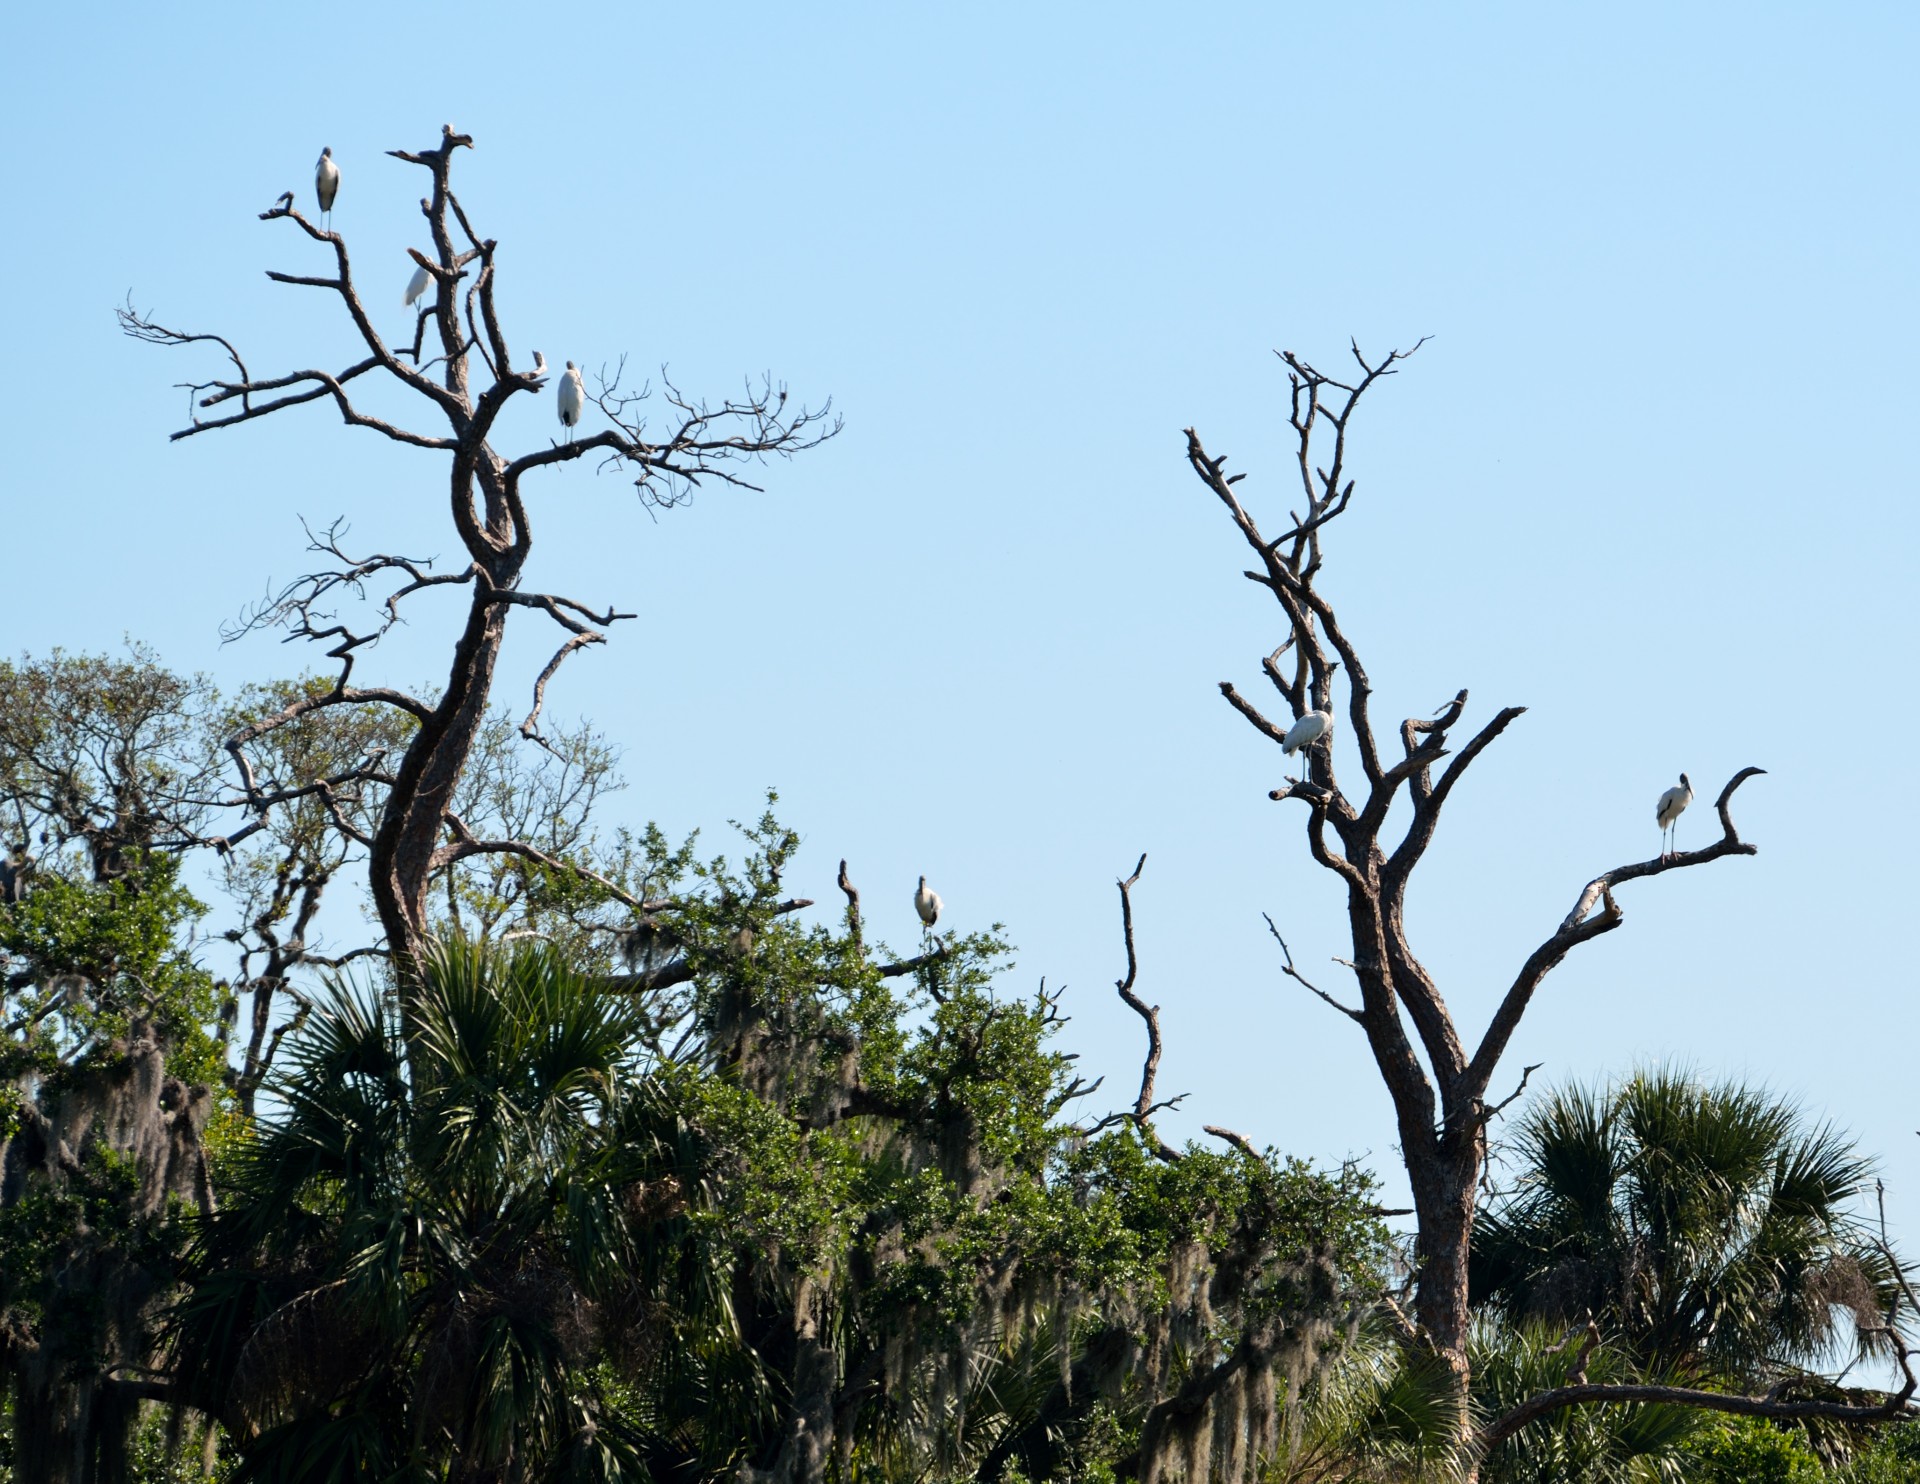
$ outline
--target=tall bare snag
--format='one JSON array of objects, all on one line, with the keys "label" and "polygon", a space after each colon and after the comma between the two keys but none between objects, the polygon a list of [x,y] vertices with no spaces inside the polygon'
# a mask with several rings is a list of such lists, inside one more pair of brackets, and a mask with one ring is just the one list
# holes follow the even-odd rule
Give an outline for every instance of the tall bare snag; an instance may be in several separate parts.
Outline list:
[{"label": "tall bare snag", "polygon": [[[1320,583],[1326,534],[1351,503],[1356,485],[1348,471],[1348,434],[1361,399],[1413,351],[1369,361],[1354,345],[1355,371],[1343,382],[1287,351],[1300,504],[1277,534],[1268,534],[1239,496],[1244,474],[1228,472],[1226,457],[1209,455],[1195,429],[1186,431],[1188,463],[1232,518],[1254,560],[1243,575],[1271,593],[1286,623],[1282,642],[1261,664],[1282,718],[1276,721],[1228,681],[1219,686],[1227,702],[1267,739],[1282,744],[1293,721],[1316,709],[1333,712],[1358,755],[1362,776],[1356,789],[1337,776],[1333,749],[1322,741],[1308,748],[1304,777],[1272,790],[1271,799],[1303,805],[1305,842],[1312,859],[1344,885],[1359,1006],[1350,1007],[1315,989],[1361,1027],[1392,1102],[1418,1224],[1412,1332],[1452,1376],[1465,1455],[1469,1461],[1531,1419],[1561,1406],[1604,1401],[1671,1401],[1766,1416],[1871,1420],[1898,1413],[1914,1390],[1913,1380],[1883,1404],[1863,1405],[1730,1397],[1678,1388],[1569,1385],[1475,1429],[1468,1406],[1468,1252],[1490,1120],[1505,1103],[1491,1100],[1490,1086],[1501,1059],[1544,977],[1574,949],[1618,928],[1625,919],[1614,890],[1626,883],[1756,852],[1736,830],[1729,808],[1738,787],[1763,769],[1745,767],[1728,779],[1715,801],[1721,837],[1704,847],[1603,870],[1581,889],[1571,910],[1524,959],[1477,1042],[1463,1036],[1438,985],[1413,950],[1404,922],[1408,885],[1434,839],[1442,811],[1464,776],[1526,708],[1505,706],[1456,740],[1469,704],[1465,688],[1433,716],[1408,718],[1383,740],[1376,728],[1369,672]],[[1396,838],[1389,811],[1403,793],[1411,808]],[[1888,1325],[1889,1342],[1904,1362],[1905,1343]]]},{"label": "tall bare snag", "polygon": [[[492,445],[499,416],[514,396],[540,390],[548,372],[538,351],[530,367],[515,362],[495,305],[499,243],[478,235],[450,183],[454,155],[474,142],[447,125],[435,149],[388,153],[429,173],[430,192],[420,203],[432,249],[409,253],[432,280],[432,302],[418,312],[411,345],[389,345],[376,329],[353,273],[345,237],[314,225],[285,193],[261,218],[290,224],[331,253],[332,271],[316,275],[269,272],[274,282],[335,294],[367,353],[345,367],[257,375],[228,339],[166,328],[129,306],[120,315],[126,333],[168,347],[207,344],[223,348],[234,369],[230,376],[193,384],[194,417],[174,440],[230,427],[310,403],[330,402],[347,424],[441,456],[462,565],[434,572],[430,562],[388,552],[350,555],[337,525],[312,536],[322,564],[253,612],[242,627],[280,627],[291,637],[319,643],[338,666],[330,685],[318,687],[237,731],[228,744],[254,820],[228,839],[250,833],[278,805],[378,783],[387,789],[377,824],[369,834],[341,811],[333,823],[368,851],[372,897],[391,953],[411,959],[427,936],[429,884],[446,866],[477,855],[509,853],[556,865],[525,840],[483,838],[470,829],[455,807],[455,793],[481,731],[509,616],[516,609],[538,612],[558,627],[560,642],[535,682],[520,734],[538,744],[546,687],[565,660],[627,614],[522,586],[534,539],[528,501],[533,475],[591,455],[628,471],[648,504],[670,507],[706,480],[752,488],[742,466],[811,448],[838,429],[827,410],[789,405],[786,389],[767,379],[718,404],[687,397],[665,379],[656,401],[648,388],[624,392],[617,375],[591,398],[606,426],[586,436],[509,456]],[[245,750],[262,735],[325,708],[361,706],[398,710],[418,724],[398,759],[373,758],[322,778],[271,782],[255,777]],[[425,589],[465,587],[468,610],[439,696],[354,682],[356,658],[399,619],[402,602]],[[395,381],[416,397],[427,420],[423,431],[366,412],[354,401],[352,383],[366,375]],[[371,587],[383,592],[372,619],[356,627],[329,606]],[[665,413],[650,427],[649,402]]]}]

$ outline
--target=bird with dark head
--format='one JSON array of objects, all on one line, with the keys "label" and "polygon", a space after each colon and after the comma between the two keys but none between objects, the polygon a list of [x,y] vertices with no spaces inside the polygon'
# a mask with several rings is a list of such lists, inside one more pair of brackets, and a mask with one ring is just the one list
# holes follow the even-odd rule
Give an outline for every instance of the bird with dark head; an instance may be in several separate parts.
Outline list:
[{"label": "bird with dark head", "polygon": [[315,183],[316,196],[322,213],[327,219],[326,225],[330,230],[330,214],[339,189],[341,174],[339,167],[332,159],[330,146],[324,148],[316,166]]},{"label": "bird with dark head", "polygon": [[1693,793],[1687,776],[1684,772],[1679,775],[1679,785],[1668,788],[1661,794],[1656,807],[1656,820],[1662,831],[1662,860],[1670,859],[1672,840],[1668,837],[1675,827],[1679,816],[1692,801]]},{"label": "bird with dark head", "polygon": [[915,908],[926,932],[930,933],[937,922],[943,907],[942,898],[927,886],[926,876],[922,875],[914,899]]},{"label": "bird with dark head", "polygon": [[569,442],[572,442],[572,431],[580,420],[586,401],[581,373],[573,361],[569,360],[557,388],[557,409],[560,422],[569,430]]}]

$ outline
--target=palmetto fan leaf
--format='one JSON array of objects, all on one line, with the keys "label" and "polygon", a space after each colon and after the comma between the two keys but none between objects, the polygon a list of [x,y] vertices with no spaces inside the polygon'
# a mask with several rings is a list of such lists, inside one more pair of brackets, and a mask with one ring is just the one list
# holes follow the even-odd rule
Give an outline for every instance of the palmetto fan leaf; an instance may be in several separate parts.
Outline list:
[{"label": "palmetto fan leaf", "polygon": [[1475,1297],[1511,1319],[1565,1323],[1596,1315],[1645,1365],[1747,1381],[1816,1361],[1843,1331],[1838,1319],[1887,1313],[1893,1295],[1890,1269],[1853,1207],[1872,1166],[1831,1126],[1811,1126],[1792,1105],[1742,1084],[1704,1085],[1682,1071],[1667,1069],[1639,1074],[1610,1089],[1564,1088],[1524,1113],[1511,1148],[1517,1178],[1509,1195],[1486,1210],[1474,1232]]},{"label": "palmetto fan leaf", "polygon": [[[1533,1423],[1493,1450],[1480,1464],[1483,1484],[1681,1484],[1684,1444],[1709,1422],[1704,1413],[1675,1405],[1637,1404],[1626,1406],[1563,1409]],[[1477,1324],[1474,1339],[1474,1405],[1483,1416],[1497,1416],[1531,1396],[1566,1383],[1577,1353],[1557,1327],[1535,1324],[1512,1326],[1493,1318]],[[1590,1381],[1676,1380],[1662,1373],[1637,1374],[1628,1356],[1601,1346],[1580,1360]]]},{"label": "palmetto fan leaf", "polygon": [[259,1134],[236,1160],[233,1190],[199,1235],[193,1296],[174,1320],[174,1349],[194,1403],[226,1420],[251,1478],[267,1479],[610,1480],[644,1478],[638,1433],[608,1402],[599,1368],[606,1359],[643,1360],[663,1348],[657,1322],[669,1293],[679,1314],[693,1313],[724,1285],[698,1270],[703,1247],[687,1238],[686,1213],[700,1186],[691,1141],[666,1098],[630,1064],[637,1022],[629,1002],[537,947],[505,955],[449,944],[426,954],[408,991],[406,1032],[382,995],[344,983],[331,986],[293,1045]]}]

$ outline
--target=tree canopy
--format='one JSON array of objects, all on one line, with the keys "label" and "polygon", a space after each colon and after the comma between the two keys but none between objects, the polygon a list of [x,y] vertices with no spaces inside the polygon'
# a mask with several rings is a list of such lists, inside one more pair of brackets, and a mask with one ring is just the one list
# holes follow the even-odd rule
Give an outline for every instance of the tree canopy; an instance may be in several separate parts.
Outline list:
[{"label": "tree canopy", "polygon": [[[1605,1480],[1912,1476],[1914,1289],[1864,1191],[1874,1169],[1849,1138],[1762,1091],[1661,1070],[1533,1096],[1503,1144],[1496,1132],[1535,1068],[1495,1094],[1503,1056],[1548,974],[1626,920],[1616,889],[1756,853],[1730,813],[1742,767],[1714,800],[1718,839],[1600,870],[1521,962],[1474,1040],[1413,948],[1405,904],[1450,800],[1525,709],[1507,705],[1467,727],[1469,694],[1391,727],[1334,598],[1359,406],[1412,352],[1352,353],[1353,373],[1285,353],[1298,506],[1273,535],[1230,466],[1187,430],[1187,466],[1244,544],[1281,625],[1260,704],[1223,682],[1223,699],[1300,773],[1268,796],[1302,812],[1302,848],[1345,892],[1355,1004],[1308,981],[1271,918],[1286,973],[1359,1028],[1395,1112],[1412,1210],[1382,1209],[1377,1176],[1354,1161],[1322,1168],[1209,1123],[1205,1145],[1165,1137],[1161,1023],[1135,943],[1141,859],[1119,884],[1116,992],[1147,1038],[1137,1088],[1081,1075],[1061,992],[1016,975],[1002,925],[927,919],[915,953],[873,940],[846,860],[837,913],[788,891],[802,839],[767,800],[734,859],[606,815],[623,782],[613,740],[548,715],[548,689],[570,657],[634,615],[525,586],[542,474],[589,453],[626,472],[651,512],[815,446],[839,426],[767,377],[721,402],[607,379],[572,405],[564,443],[499,452],[502,409],[547,384],[545,360],[515,361],[496,298],[502,258],[453,190],[454,160],[475,141],[447,126],[435,148],[391,152],[427,175],[411,344],[374,328],[343,236],[283,195],[260,218],[324,252],[326,272],[268,277],[330,295],[356,339],[348,365],[258,376],[230,340],[120,311],[135,340],[228,361],[193,384],[187,439],[312,405],[437,462],[461,560],[445,571],[387,549],[350,554],[340,525],[309,531],[316,569],[277,588],[237,626],[322,646],[324,672],[259,678],[228,697],[135,644],[120,658],[55,652],[0,664],[0,1330],[11,1484],[155,1484],[159,1480],[852,1484],[857,1481]],[[445,678],[407,689],[360,670],[418,593],[445,587],[462,605]],[[501,710],[493,691],[509,618],[524,609],[561,633],[524,706]],[[421,420],[371,410],[370,376]]]}]

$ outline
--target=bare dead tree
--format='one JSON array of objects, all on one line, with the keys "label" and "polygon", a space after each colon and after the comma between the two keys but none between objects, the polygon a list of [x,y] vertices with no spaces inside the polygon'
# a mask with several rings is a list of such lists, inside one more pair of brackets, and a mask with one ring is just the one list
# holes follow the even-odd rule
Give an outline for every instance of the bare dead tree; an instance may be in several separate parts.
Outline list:
[{"label": "bare dead tree", "polygon": [[1158,1005],[1149,1005],[1136,991],[1139,969],[1135,938],[1131,893],[1145,868],[1146,856],[1143,852],[1130,876],[1118,881],[1122,913],[1122,932],[1127,974],[1114,985],[1121,1000],[1141,1018],[1147,1035],[1147,1049],[1142,1068],[1139,1090],[1132,1109],[1109,1116],[1093,1127],[1092,1133],[1117,1123],[1131,1122],[1146,1145],[1161,1161],[1174,1162],[1183,1156],[1159,1134],[1152,1123],[1153,1114],[1177,1107],[1185,1098],[1185,1093],[1163,1100],[1155,1100],[1156,1084],[1163,1048]]},{"label": "bare dead tree", "polygon": [[[1489,1099],[1489,1088],[1504,1053],[1545,976],[1573,950],[1621,926],[1625,916],[1613,892],[1626,883],[1756,852],[1737,832],[1729,807],[1739,785],[1764,770],[1744,767],[1727,781],[1716,801],[1722,836],[1704,848],[1613,867],[1588,881],[1570,911],[1525,958],[1476,1044],[1468,1047],[1436,982],[1416,956],[1405,929],[1407,886],[1434,838],[1442,810],[1463,776],[1525,709],[1504,706],[1457,745],[1452,738],[1469,704],[1464,688],[1434,715],[1401,721],[1397,757],[1376,733],[1368,671],[1320,584],[1325,532],[1348,508],[1356,486],[1348,471],[1348,434],[1362,397],[1413,353],[1397,351],[1370,362],[1354,344],[1355,372],[1344,382],[1286,351],[1300,503],[1277,534],[1269,535],[1242,501],[1225,456],[1209,456],[1195,430],[1186,430],[1188,464],[1225,508],[1254,558],[1244,576],[1270,592],[1285,618],[1285,637],[1261,665],[1284,719],[1275,721],[1228,681],[1219,686],[1227,702],[1267,739],[1280,744],[1293,721],[1316,709],[1334,713],[1337,690],[1344,690],[1344,726],[1361,764],[1360,788],[1350,797],[1338,778],[1331,746],[1311,745],[1304,778],[1272,790],[1271,799],[1303,803],[1306,846],[1313,860],[1345,886],[1359,1007],[1345,1005],[1302,978],[1287,951],[1284,971],[1361,1027],[1392,1101],[1417,1218],[1417,1333],[1453,1376],[1466,1455],[1470,1461],[1525,1423],[1562,1406],[1599,1402],[1676,1401],[1763,1416],[1871,1420],[1899,1414],[1915,1389],[1910,1371],[1900,1392],[1866,1406],[1726,1397],[1674,1387],[1570,1386],[1537,1398],[1475,1432],[1468,1406],[1468,1251],[1486,1150],[1485,1127],[1505,1101]],[[1389,833],[1389,811],[1403,793],[1411,809],[1397,839]],[[1892,1347],[1904,1365],[1905,1345],[1895,1334]]]},{"label": "bare dead tree", "polygon": [[[308,534],[321,564],[248,614],[239,629],[280,628],[288,637],[321,644],[338,667],[332,681],[239,729],[227,743],[253,823],[226,837],[237,840],[280,803],[378,781],[386,790],[377,826],[357,841],[367,851],[372,899],[390,951],[406,960],[428,934],[430,884],[449,865],[483,854],[515,854],[555,869],[567,867],[524,840],[483,838],[464,826],[456,811],[456,792],[482,729],[509,615],[518,609],[541,613],[560,630],[560,643],[536,679],[520,733],[537,745],[547,688],[564,661],[629,614],[522,587],[533,542],[528,496],[530,477],[589,456],[628,472],[646,505],[668,508],[708,481],[751,489],[750,466],[813,447],[839,430],[829,408],[790,407],[786,388],[766,379],[714,404],[687,396],[664,377],[657,400],[651,387],[623,391],[618,372],[592,398],[608,426],[588,436],[508,457],[491,444],[499,416],[514,396],[541,388],[547,367],[537,351],[531,368],[516,364],[496,308],[498,241],[478,235],[450,183],[454,154],[474,141],[447,125],[436,148],[388,153],[428,172],[431,193],[420,202],[432,250],[409,253],[432,277],[435,298],[416,318],[411,345],[391,346],[379,333],[354,279],[345,238],[312,224],[285,193],[260,219],[289,224],[331,253],[331,271],[315,274],[269,271],[271,280],[335,294],[367,353],[347,366],[259,376],[225,337],[170,329],[128,305],[120,314],[122,329],[135,339],[166,346],[217,345],[235,368],[230,375],[188,384],[192,421],[173,440],[236,426],[313,402],[331,403],[346,424],[442,456],[462,565],[436,572],[429,561],[389,552],[348,553],[339,523]],[[266,733],[326,708],[389,707],[417,724],[403,753],[339,776],[270,787],[253,775],[247,748]],[[399,619],[403,602],[421,591],[448,586],[468,589],[467,613],[439,696],[354,682],[355,661]],[[369,375],[405,387],[432,420],[425,432],[373,414],[356,404],[351,383]],[[349,623],[331,605],[377,594],[371,621]],[[611,881],[598,885],[638,912]],[[649,428],[650,405],[666,414]],[[351,837],[344,813],[335,822]]]}]

